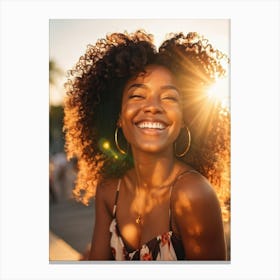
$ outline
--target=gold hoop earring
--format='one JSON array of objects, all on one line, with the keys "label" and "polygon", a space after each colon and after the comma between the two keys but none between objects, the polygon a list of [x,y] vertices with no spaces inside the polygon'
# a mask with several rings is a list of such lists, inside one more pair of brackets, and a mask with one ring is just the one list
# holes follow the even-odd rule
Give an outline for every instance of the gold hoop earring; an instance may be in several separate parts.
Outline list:
[{"label": "gold hoop earring", "polygon": [[186,126],[185,125],[186,132],[188,139],[188,143],[185,149],[182,153],[178,154],[177,155],[176,148],[176,141],[175,144],[175,148],[174,146],[175,151],[175,155],[178,157],[182,157],[186,155],[190,148],[191,142],[191,134],[189,128]]},{"label": "gold hoop earring", "polygon": [[115,138],[114,136],[115,140],[115,143],[118,150],[121,154],[125,155],[128,153],[126,152],[122,149],[120,147],[118,141],[118,132],[119,128],[117,125],[115,132]]}]

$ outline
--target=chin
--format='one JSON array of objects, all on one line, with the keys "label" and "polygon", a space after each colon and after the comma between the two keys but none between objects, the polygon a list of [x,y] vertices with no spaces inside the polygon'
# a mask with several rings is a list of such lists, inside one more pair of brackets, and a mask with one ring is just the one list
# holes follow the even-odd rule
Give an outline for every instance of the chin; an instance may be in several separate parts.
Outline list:
[{"label": "chin", "polygon": [[[150,145],[142,145],[137,148],[137,149],[138,152],[142,152],[148,154],[155,155],[164,154],[168,153],[169,148],[165,147],[159,147],[159,145],[158,144],[154,145],[148,144]],[[173,153],[173,149],[170,149],[171,153]]]}]

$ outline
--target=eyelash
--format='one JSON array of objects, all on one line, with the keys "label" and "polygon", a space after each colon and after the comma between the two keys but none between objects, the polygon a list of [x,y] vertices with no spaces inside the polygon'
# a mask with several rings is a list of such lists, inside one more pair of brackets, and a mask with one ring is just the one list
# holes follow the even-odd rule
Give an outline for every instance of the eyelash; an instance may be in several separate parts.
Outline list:
[{"label": "eyelash", "polygon": [[[129,99],[135,99],[133,98],[138,99],[143,99],[146,97],[140,94],[131,94],[129,97]],[[161,100],[170,100],[176,102],[178,102],[179,101],[177,97],[173,96],[166,96],[161,98],[163,99]]]},{"label": "eyelash", "polygon": [[165,95],[161,98],[164,100],[169,100],[175,102],[179,102],[179,97],[177,95],[169,94],[170,95]]},{"label": "eyelash", "polygon": [[137,94],[133,94],[129,96],[129,99],[138,98],[144,98],[144,96]]},{"label": "eyelash", "polygon": [[177,101],[179,100],[175,97],[169,96],[162,98],[164,99],[176,101]]}]

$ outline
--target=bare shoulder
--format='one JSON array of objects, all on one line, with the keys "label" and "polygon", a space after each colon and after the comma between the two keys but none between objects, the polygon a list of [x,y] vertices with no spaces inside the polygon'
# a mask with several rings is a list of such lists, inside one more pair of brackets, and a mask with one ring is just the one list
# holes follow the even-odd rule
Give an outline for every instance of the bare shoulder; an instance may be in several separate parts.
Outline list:
[{"label": "bare shoulder", "polygon": [[195,225],[199,224],[206,229],[208,228],[211,232],[215,227],[215,225],[221,225],[221,210],[218,198],[214,189],[205,177],[198,173],[188,172],[179,178],[173,188],[172,199],[172,209],[174,214],[175,222],[175,226],[179,231],[183,229],[191,228]]},{"label": "bare shoulder", "polygon": [[117,188],[118,183],[120,179],[116,178],[109,178],[111,179],[106,179],[102,180],[98,186],[97,187],[97,193],[101,195],[106,197],[107,196],[112,194],[112,192],[115,192]]},{"label": "bare shoulder", "polygon": [[172,208],[174,215],[175,228],[176,233],[180,236],[183,242],[186,256],[187,259],[198,260],[225,260],[225,244],[222,217],[220,205],[215,191],[205,177],[197,173],[186,173],[178,179],[173,188],[172,202],[173,206]]},{"label": "bare shoulder", "polygon": [[106,179],[101,182],[97,187],[96,194],[96,201],[102,201],[106,206],[106,207],[111,214],[114,204],[117,188],[119,181],[119,179],[118,178],[114,178],[112,179]]},{"label": "bare shoulder", "polygon": [[173,188],[173,196],[177,205],[183,207],[187,208],[187,205],[193,204],[197,205],[198,204],[204,205],[207,204],[207,205],[218,202],[217,197],[215,191],[206,178],[199,173],[189,171],[191,172],[186,172],[179,177],[175,184]]}]

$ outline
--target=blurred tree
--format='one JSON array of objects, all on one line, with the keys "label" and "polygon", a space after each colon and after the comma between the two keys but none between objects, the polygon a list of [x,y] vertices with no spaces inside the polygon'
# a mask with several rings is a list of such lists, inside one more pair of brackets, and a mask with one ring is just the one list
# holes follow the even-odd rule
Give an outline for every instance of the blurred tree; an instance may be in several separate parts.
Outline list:
[{"label": "blurred tree", "polygon": [[[63,125],[63,106],[61,105],[55,106],[50,104],[49,115],[49,150],[50,154],[56,154],[54,153],[64,152],[64,135],[62,131]],[[61,68],[57,66],[57,64],[53,59],[49,60],[49,82],[50,86],[55,86],[57,85],[57,81],[59,77],[62,77],[64,73],[63,72]],[[51,91],[51,87],[50,88]]]},{"label": "blurred tree", "polygon": [[64,134],[62,130],[63,126],[63,117],[64,115],[63,110],[63,106],[50,106],[49,117],[49,125],[50,129],[49,134],[49,144],[50,154],[52,155],[56,153],[63,152],[64,152]]},{"label": "blurred tree", "polygon": [[63,72],[61,68],[57,66],[57,65],[55,61],[51,59],[50,61],[49,59],[49,84],[55,86],[56,84],[56,82],[57,78],[63,75]]}]

